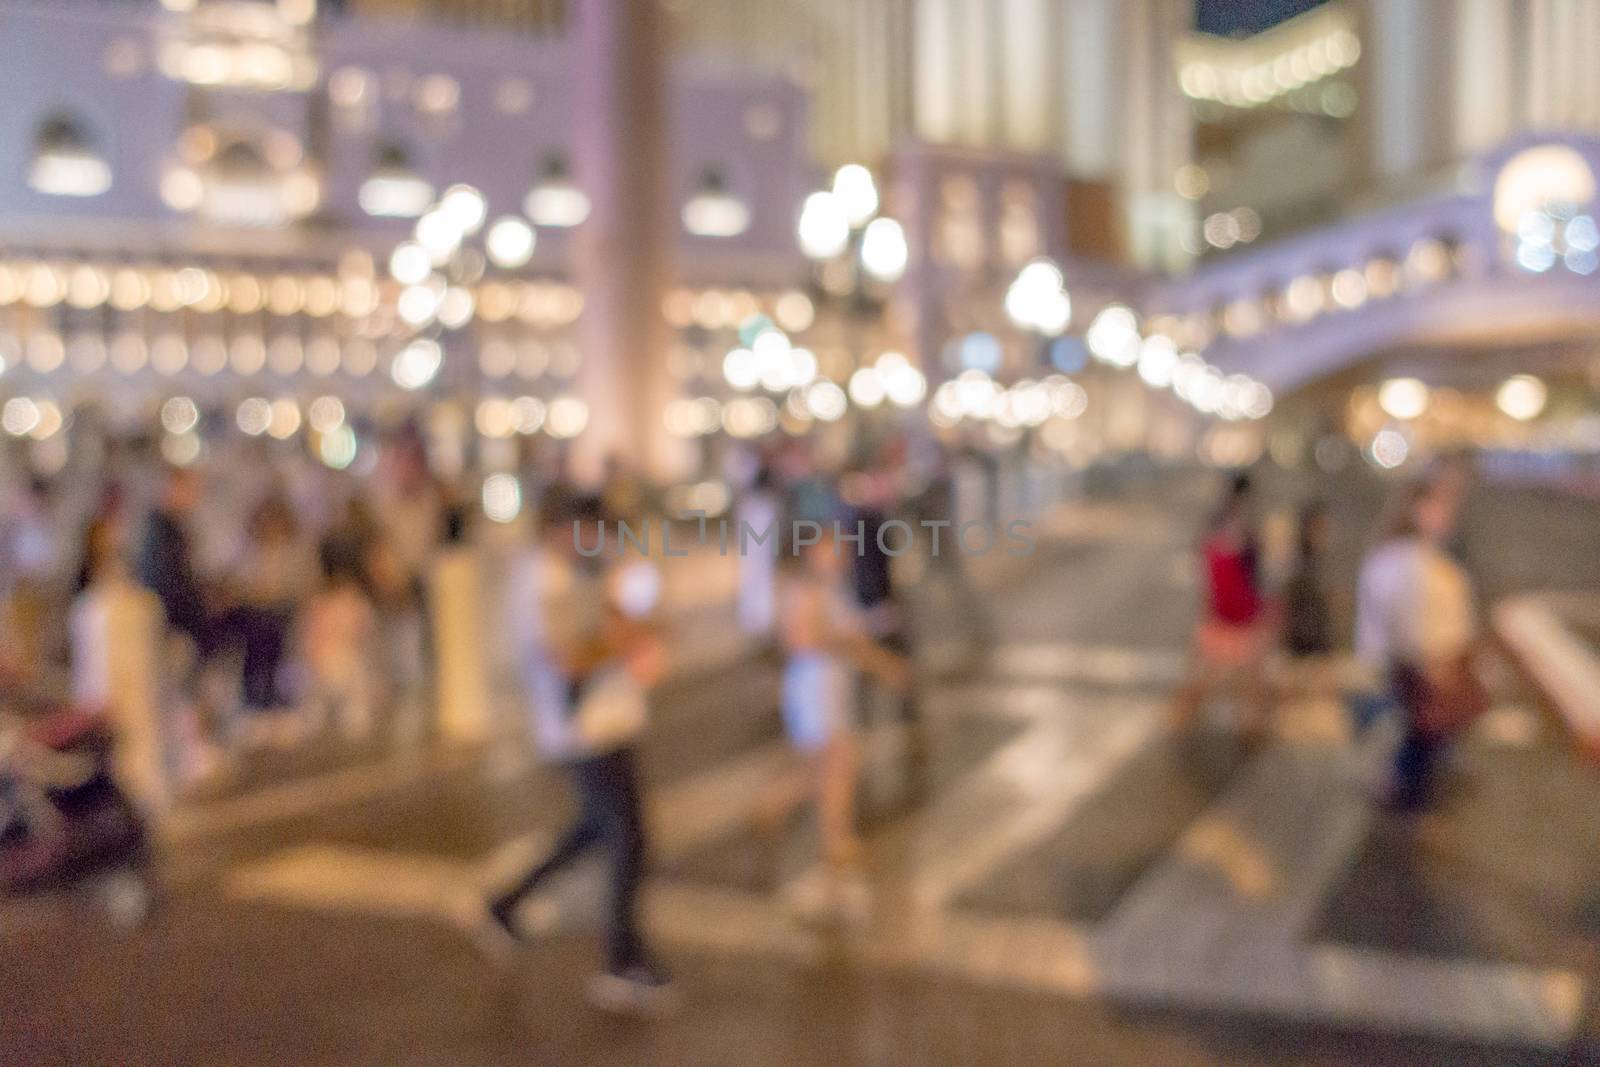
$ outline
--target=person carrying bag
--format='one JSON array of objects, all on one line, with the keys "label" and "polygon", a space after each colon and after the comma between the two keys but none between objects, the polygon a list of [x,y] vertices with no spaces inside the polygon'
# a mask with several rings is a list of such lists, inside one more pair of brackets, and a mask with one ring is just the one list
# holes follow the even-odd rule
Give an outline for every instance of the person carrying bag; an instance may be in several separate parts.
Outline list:
[{"label": "person carrying bag", "polygon": [[1384,681],[1395,705],[1402,711],[1404,727],[1386,798],[1395,808],[1409,812],[1424,807],[1429,798],[1439,760],[1446,747],[1486,710],[1488,695],[1476,671],[1480,647],[1470,581],[1463,568],[1442,549],[1454,527],[1454,499],[1431,482],[1419,482],[1400,491],[1382,539],[1364,561],[1359,581],[1356,643],[1358,656]]},{"label": "person carrying bag", "polygon": [[638,901],[648,846],[635,748],[647,722],[647,689],[659,679],[664,664],[661,644],[648,620],[659,597],[660,573],[643,561],[617,567],[603,577],[604,592],[597,597],[579,573],[574,524],[586,514],[574,503],[555,503],[546,515],[542,545],[513,587],[511,623],[534,716],[535,734],[545,755],[562,766],[571,779],[579,804],[578,814],[551,851],[505,891],[488,902],[488,928],[500,940],[522,940],[515,918],[520,903],[551,876],[596,846],[608,854],[607,963],[590,984],[590,997],[603,1007],[654,1012],[670,1003],[668,979],[647,951],[640,928]]}]

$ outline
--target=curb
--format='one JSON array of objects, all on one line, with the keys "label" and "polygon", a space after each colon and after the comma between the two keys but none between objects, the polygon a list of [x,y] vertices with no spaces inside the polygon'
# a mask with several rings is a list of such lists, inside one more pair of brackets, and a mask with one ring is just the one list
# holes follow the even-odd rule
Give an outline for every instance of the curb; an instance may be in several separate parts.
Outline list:
[{"label": "curb", "polygon": [[1553,594],[1518,596],[1498,603],[1491,613],[1491,627],[1515,664],[1549,703],[1581,752],[1591,761],[1600,762],[1600,653],[1567,627],[1552,602],[1559,598]]}]

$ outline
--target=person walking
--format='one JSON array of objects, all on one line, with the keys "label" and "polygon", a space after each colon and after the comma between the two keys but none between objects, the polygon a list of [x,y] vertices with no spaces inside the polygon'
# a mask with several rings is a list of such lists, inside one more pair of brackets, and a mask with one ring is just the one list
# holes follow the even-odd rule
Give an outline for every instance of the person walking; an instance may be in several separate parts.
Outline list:
[{"label": "person walking", "polygon": [[221,628],[210,616],[195,565],[189,521],[200,500],[202,484],[199,472],[186,468],[173,467],[167,471],[159,500],[146,522],[136,565],[138,579],[159,598],[168,628],[191,641],[198,664],[206,664],[221,647]]},{"label": "person walking", "polygon": [[1471,584],[1467,574],[1448,550],[1459,496],[1447,485],[1425,480],[1403,488],[1397,496],[1380,541],[1362,564],[1357,591],[1356,651],[1359,658],[1379,678],[1402,713],[1403,733],[1383,799],[1400,812],[1416,812],[1429,802],[1440,758],[1452,739],[1484,709],[1488,698],[1476,671],[1478,640]]},{"label": "person walking", "polygon": [[792,556],[780,592],[780,637],[786,658],[781,683],[781,714],[790,745],[798,759],[794,772],[774,782],[763,799],[759,819],[769,831],[784,825],[796,807],[810,797],[820,819],[822,852],[839,912],[863,910],[865,886],[860,879],[862,848],[856,829],[856,794],[860,755],[852,718],[857,672],[868,672],[886,684],[903,690],[910,674],[904,659],[870,639],[844,580],[844,563],[831,531],[802,549],[797,561]]},{"label": "person walking", "polygon": [[[882,648],[908,661],[912,658],[912,633],[907,605],[895,579],[892,551],[903,551],[911,539],[909,532],[898,535],[884,529],[890,521],[895,497],[893,478],[887,469],[879,467],[863,470],[854,476],[855,491],[849,495],[856,531],[861,538],[851,565],[852,585],[866,634]],[[906,731],[907,753],[913,768],[920,768],[927,759],[927,741],[917,688],[911,681],[893,688],[899,718]],[[878,687],[868,686],[863,690],[870,697]]]},{"label": "person walking", "polygon": [[178,725],[183,741],[185,774],[201,778],[221,769],[220,743],[224,740],[218,705],[206,685],[208,673],[228,649],[230,630],[226,620],[212,611],[196,569],[191,526],[204,487],[200,473],[193,469],[173,466],[165,471],[157,504],[146,520],[134,571],[139,583],[153,592],[161,604],[168,633],[178,638],[186,648],[187,660],[183,684],[191,704]]},{"label": "person walking", "polygon": [[544,510],[540,546],[522,568],[514,589],[512,625],[538,747],[567,772],[579,803],[577,816],[549,853],[487,904],[491,929],[520,941],[516,915],[520,903],[546,880],[595,847],[604,847],[609,857],[609,904],[606,915],[607,964],[589,985],[590,997],[599,1007],[653,1013],[671,1006],[669,979],[646,948],[638,913],[647,844],[635,747],[645,718],[645,688],[658,679],[662,668],[662,649],[647,621],[659,593],[660,574],[648,562],[632,561],[598,577],[581,574],[574,525],[600,516],[592,500],[550,500]]},{"label": "person walking", "polygon": [[[781,504],[769,466],[764,463],[758,467],[750,486],[741,496],[736,513],[736,543],[738,547],[738,581],[737,614],[740,627],[746,635],[765,642],[771,639],[775,623],[776,579]],[[744,530],[749,530],[747,542]]]},{"label": "person walking", "polygon": [[375,708],[373,666],[373,650],[376,628],[374,608],[361,582],[360,557],[348,555],[325,543],[320,553],[323,583],[306,605],[302,637],[303,657],[309,673],[312,721],[313,728],[335,726],[347,741],[364,741],[373,729]]},{"label": "person walking", "polygon": [[[283,496],[271,495],[256,508],[247,533],[249,538],[239,575],[241,602],[236,613],[243,646],[242,697],[246,711],[256,716],[286,711],[288,703],[281,684],[281,672],[290,629],[297,611],[315,584],[316,565],[307,544],[302,540],[291,509]],[[267,720],[256,718],[253,724],[258,727]]]},{"label": "person walking", "polygon": [[1325,503],[1314,501],[1302,507],[1299,517],[1296,556],[1292,573],[1283,588],[1284,619],[1284,645],[1289,654],[1299,658],[1325,656],[1333,650],[1332,621],[1323,572],[1323,564],[1330,533],[1330,524]]},{"label": "person walking", "polygon": [[1264,667],[1272,633],[1270,613],[1260,586],[1260,550],[1252,512],[1252,482],[1246,473],[1231,478],[1221,502],[1209,524],[1199,549],[1207,580],[1208,597],[1194,635],[1189,672],[1174,698],[1172,717],[1178,729],[1190,729],[1206,703],[1220,687],[1232,689],[1242,705],[1241,733],[1256,735],[1265,727],[1271,698]]}]

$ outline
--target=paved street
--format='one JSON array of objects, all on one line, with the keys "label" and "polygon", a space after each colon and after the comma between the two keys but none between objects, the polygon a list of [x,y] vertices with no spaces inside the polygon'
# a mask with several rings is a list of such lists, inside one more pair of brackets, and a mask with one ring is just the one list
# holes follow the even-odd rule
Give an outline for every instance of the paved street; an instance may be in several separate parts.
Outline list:
[{"label": "paved street", "polygon": [[[1246,751],[1221,726],[1181,741],[1163,728],[1163,700],[1178,674],[1196,591],[1186,552],[1209,485],[1165,482],[1074,506],[1027,567],[990,576],[995,644],[978,660],[966,653],[964,619],[931,576],[918,587],[932,750],[922,773],[909,773],[901,727],[882,708],[867,714],[863,817],[874,896],[866,922],[843,930],[807,920],[805,903],[817,880],[814,835],[803,823],[775,847],[749,828],[760,789],[785,759],[776,710],[776,667],[756,658],[686,676],[663,689],[644,751],[656,838],[648,922],[686,990],[684,1012],[662,1025],[611,1019],[583,1004],[583,981],[594,965],[598,871],[580,869],[528,904],[523,920],[540,936],[509,968],[483,961],[463,931],[472,902],[557,831],[569,803],[560,781],[515,746],[360,762],[270,791],[189,808],[173,822],[169,906],[149,931],[124,933],[55,899],[0,906],[0,1046],[19,1064],[391,1064],[608,1063],[1559,1064],[1600,1062],[1594,989],[1600,966],[1600,773],[1577,762],[1515,681],[1459,750],[1438,817],[1406,826],[1373,809],[1369,788],[1389,741],[1382,726],[1353,738],[1340,702],[1324,688],[1285,701],[1268,742]],[[1493,594],[1545,585],[1600,588],[1598,527],[1583,506],[1543,503],[1534,539],[1559,551],[1530,553],[1516,495],[1485,490],[1469,507],[1467,533],[1474,563]],[[1346,582],[1378,493],[1342,485],[1337,580]],[[1276,498],[1305,491],[1285,478]]]}]

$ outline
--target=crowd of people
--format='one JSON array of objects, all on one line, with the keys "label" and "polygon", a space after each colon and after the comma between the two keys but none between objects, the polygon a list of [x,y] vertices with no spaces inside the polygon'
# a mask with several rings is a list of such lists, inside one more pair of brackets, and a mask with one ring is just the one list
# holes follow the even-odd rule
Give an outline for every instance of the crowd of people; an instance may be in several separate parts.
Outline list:
[{"label": "crowd of people", "polygon": [[[0,531],[7,631],[28,663],[50,660],[52,597],[64,587],[74,597],[73,628],[109,582],[137,582],[159,601],[182,708],[207,746],[224,750],[284,735],[301,741],[332,729],[357,740],[372,732],[380,707],[404,710],[396,719],[422,723],[430,649],[427,575],[436,553],[467,538],[469,508],[428,470],[421,447],[401,441],[366,482],[348,478],[331,498],[324,483],[312,507],[282,478],[257,479],[248,493],[219,491],[220,472],[164,466],[143,490],[116,480],[97,488],[76,556],[62,551],[56,487],[37,481],[22,485]],[[950,517],[957,509],[950,456],[910,464],[899,442],[846,469],[827,471],[801,442],[768,452],[736,454],[728,474],[737,491],[729,513],[750,529],[792,531],[798,522],[816,523],[817,536],[740,545],[738,624],[781,663],[779,712],[792,759],[760,798],[757,828],[776,834],[802,806],[815,814],[821,862],[838,916],[861,915],[866,894],[857,806],[864,700],[888,696],[903,723],[908,763],[927,758],[912,624],[901,564],[880,532],[904,516]],[[549,853],[484,903],[483,936],[501,947],[519,938],[521,903],[553,874],[594,848],[608,856],[607,956],[592,993],[601,1002],[636,1008],[665,998],[668,979],[645,942],[637,910],[648,845],[637,750],[647,719],[647,694],[667,668],[660,571],[652,559],[583,552],[579,527],[633,516],[649,505],[635,482],[615,470],[603,489],[583,492],[559,477],[537,488],[535,533],[517,554],[504,595],[505,625],[532,742],[568,777],[577,802],[574,820]],[[1394,708],[1403,733],[1383,799],[1408,811],[1426,804],[1443,748],[1481,708],[1471,588],[1450,536],[1464,486],[1457,467],[1448,466],[1404,489],[1359,572],[1354,648],[1369,670],[1368,700]],[[1268,665],[1279,648],[1296,657],[1324,657],[1338,644],[1324,571],[1333,525],[1322,502],[1302,508],[1289,559],[1267,565],[1249,474],[1231,478],[1198,546],[1208,596],[1193,639],[1190,671],[1173,698],[1175,724],[1189,730],[1222,692],[1234,696],[1237,730],[1249,737],[1264,731],[1280,695]],[[921,574],[947,586],[978,650],[988,641],[987,615],[964,575],[959,551],[920,555]],[[75,632],[73,666],[80,703],[92,704],[102,688]]]},{"label": "crowd of people", "polygon": [[[738,622],[781,657],[780,714],[793,758],[787,771],[774,778],[759,806],[759,830],[780,832],[803,804],[814,809],[829,897],[822,904],[835,917],[861,916],[866,902],[855,798],[860,772],[861,681],[870,679],[893,693],[909,737],[908,758],[922,759],[924,741],[911,667],[909,617],[892,558],[875,532],[891,512],[910,510],[928,493],[948,499],[948,467],[939,464],[909,494],[895,476],[903,468],[892,451],[836,477],[825,476],[806,453],[795,448],[750,459],[736,513],[752,529],[792,530],[794,522],[817,522],[819,535],[805,543],[769,540],[739,554]],[[550,852],[486,904],[485,931],[499,947],[520,939],[519,906],[536,888],[591,848],[608,855],[607,965],[591,989],[599,1002],[634,1007],[659,1003],[667,994],[667,977],[643,943],[637,911],[646,840],[635,749],[645,721],[646,690],[660,677],[664,661],[662,636],[653,621],[661,580],[652,563],[622,555],[584,554],[576,526],[607,521],[605,496],[553,493],[541,506],[541,535],[524,558],[512,586],[516,655],[541,751],[565,769],[578,802],[575,819]],[[847,552],[839,549],[838,528],[864,534]]]},{"label": "crowd of people", "polygon": [[[1452,740],[1484,710],[1487,699],[1481,677],[1483,645],[1456,524],[1468,481],[1463,463],[1452,458],[1395,490],[1375,540],[1367,547],[1355,584],[1354,650],[1359,673],[1347,695],[1360,727],[1389,711],[1399,720],[1401,737],[1390,773],[1380,787],[1381,799],[1399,811],[1414,812],[1425,808],[1433,794],[1440,757]],[[1247,473],[1232,477],[1201,538],[1199,553],[1207,595],[1192,641],[1189,672],[1175,694],[1172,716],[1179,730],[1191,730],[1213,697],[1224,692],[1234,697],[1237,730],[1250,739],[1266,730],[1283,688],[1270,669],[1278,650],[1303,661],[1329,656],[1336,644],[1325,563],[1333,530],[1325,502],[1313,500],[1300,509],[1291,562],[1273,594],[1254,506],[1254,482]]]},{"label": "crowd of people", "polygon": [[158,653],[175,735],[193,735],[187,751],[196,774],[218,765],[230,751],[291,740],[332,728],[353,741],[373,731],[380,708],[397,710],[396,723],[419,728],[428,643],[425,616],[426,572],[433,554],[459,529],[461,509],[447,484],[429,474],[419,445],[401,439],[369,480],[347,477],[296,484],[297,468],[280,469],[265,461],[200,469],[149,461],[118,464],[93,485],[35,480],[22,486],[0,529],[6,635],[36,684],[67,691],[81,706],[105,703],[104,634],[95,625],[100,595],[121,582],[142,585],[158,600],[164,633]]}]

